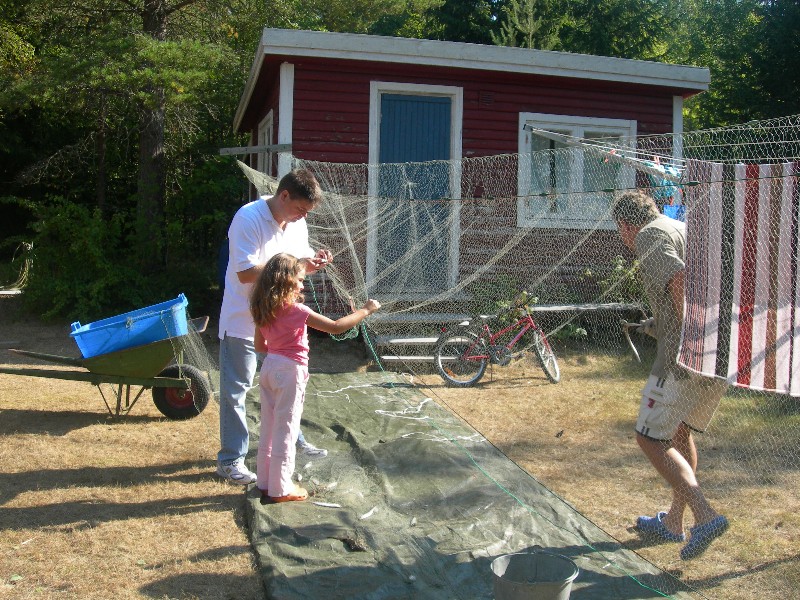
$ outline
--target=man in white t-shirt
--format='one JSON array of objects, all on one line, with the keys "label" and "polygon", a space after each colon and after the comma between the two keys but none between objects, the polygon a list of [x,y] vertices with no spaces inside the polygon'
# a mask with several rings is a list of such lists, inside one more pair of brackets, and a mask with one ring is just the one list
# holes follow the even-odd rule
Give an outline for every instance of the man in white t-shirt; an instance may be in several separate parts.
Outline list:
[{"label": "man in white t-shirt", "polygon": [[[306,260],[306,273],[313,273],[332,260],[330,252],[326,250],[315,252],[309,247],[306,215],[322,201],[322,191],[313,174],[306,170],[294,170],[283,177],[274,196],[253,201],[241,207],[234,216],[228,232],[229,254],[219,326],[220,350],[220,448],[217,459],[217,473],[229,481],[244,485],[255,482],[257,476],[244,465],[249,443],[245,404],[247,391],[251,387],[257,366],[257,359],[253,344],[255,328],[249,308],[249,294],[253,283],[269,259],[279,252],[285,252]],[[312,456],[324,456],[328,453],[305,442],[301,431],[298,444],[303,452]]]}]

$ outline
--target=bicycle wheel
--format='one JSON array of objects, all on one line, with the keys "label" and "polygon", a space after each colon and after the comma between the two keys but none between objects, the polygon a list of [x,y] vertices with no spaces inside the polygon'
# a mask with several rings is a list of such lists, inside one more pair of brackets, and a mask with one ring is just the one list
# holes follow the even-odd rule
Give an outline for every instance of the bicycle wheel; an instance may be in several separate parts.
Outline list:
[{"label": "bicycle wheel", "polygon": [[468,331],[447,332],[438,340],[435,350],[434,362],[438,372],[448,385],[459,387],[467,387],[476,383],[481,379],[485,372],[488,360],[484,342],[476,333]]},{"label": "bicycle wheel", "polygon": [[533,349],[545,374],[550,382],[557,383],[560,381],[560,371],[557,359],[545,336],[539,331],[533,331],[534,337]]}]

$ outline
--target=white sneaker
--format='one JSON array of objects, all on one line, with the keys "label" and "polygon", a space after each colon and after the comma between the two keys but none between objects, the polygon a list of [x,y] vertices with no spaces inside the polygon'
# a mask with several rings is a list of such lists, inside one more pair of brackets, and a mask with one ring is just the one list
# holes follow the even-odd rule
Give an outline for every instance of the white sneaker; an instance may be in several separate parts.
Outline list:
[{"label": "white sneaker", "polygon": [[306,456],[319,458],[326,457],[329,452],[325,449],[318,448],[311,444],[307,442],[297,444],[298,451]]},{"label": "white sneaker", "polygon": [[247,485],[256,482],[256,475],[247,468],[244,463],[244,459],[240,459],[229,465],[223,465],[218,463],[216,474],[230,482],[242,485]]}]

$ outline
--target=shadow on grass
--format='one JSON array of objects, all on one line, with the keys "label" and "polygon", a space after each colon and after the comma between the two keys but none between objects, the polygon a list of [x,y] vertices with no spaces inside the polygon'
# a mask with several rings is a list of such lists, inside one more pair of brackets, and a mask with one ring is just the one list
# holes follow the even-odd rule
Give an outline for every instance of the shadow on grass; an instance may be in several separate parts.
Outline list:
[{"label": "shadow on grass", "polygon": [[716,587],[724,581],[736,579],[767,571],[778,566],[794,563],[800,563],[800,553],[795,555],[764,562],[750,568],[733,570],[727,573],[706,578],[694,579],[689,578],[684,581],[693,588],[702,589],[707,589]]},{"label": "shadow on grass", "polygon": [[[178,463],[140,467],[81,467],[73,469],[38,469],[34,471],[13,473],[0,473],[0,504],[4,504],[18,495],[32,491],[38,492],[76,487],[101,488],[110,486],[119,487],[132,487],[154,482],[199,483],[216,477],[210,468],[208,461],[186,461]],[[44,505],[40,507],[19,509],[7,507],[0,513],[0,529],[9,528],[8,522],[18,520],[13,515],[28,511],[32,526],[43,526],[57,524],[48,520],[48,513],[54,510],[55,505]],[[83,515],[87,513],[86,505],[93,502],[79,502],[74,503],[80,510],[68,511]],[[133,503],[113,505],[127,507],[120,514],[121,519],[132,514],[124,512],[141,505]],[[206,499],[188,499],[189,504],[202,505]],[[58,504],[58,512],[62,512],[68,504]],[[203,471],[198,473],[184,473],[195,468]],[[72,520],[63,520],[59,517],[56,522],[66,523]],[[97,507],[103,506],[104,502],[98,502]],[[228,493],[219,497],[229,497]],[[98,511],[89,511],[90,514]]]},{"label": "shadow on grass", "polygon": [[263,591],[258,583],[253,581],[256,577],[242,575],[206,573],[189,573],[185,574],[169,576],[139,588],[140,592],[146,597],[162,599],[167,598],[202,598],[206,600],[224,599],[251,600],[264,598]]},{"label": "shadow on grass", "polygon": [[88,500],[39,505],[34,507],[14,508],[5,507],[0,518],[0,530],[29,529],[50,529],[63,527],[70,532],[91,529],[103,523],[141,518],[188,515],[201,512],[218,511],[230,512],[231,494],[219,494],[211,496],[187,497],[175,499],[141,502],[120,502]]},{"label": "shadow on grass", "polygon": [[[500,371],[493,374],[488,372],[482,380],[475,384],[467,387],[468,390],[484,391],[488,393],[493,390],[525,387],[527,389],[546,388],[554,385],[547,380],[544,375],[538,376],[523,376],[507,375]],[[460,388],[448,385],[443,381],[440,383],[431,377],[431,380],[423,384],[415,384],[413,386],[434,391],[439,390],[456,390]]]},{"label": "shadow on grass", "polygon": [[[165,421],[165,417],[132,414],[115,417],[106,412],[89,412],[70,410],[61,411],[20,409],[3,409],[2,414],[2,420],[0,424],[0,435],[24,434],[37,435],[63,436],[73,431],[100,424],[112,424],[125,422],[132,424],[138,424]],[[99,409],[105,408],[100,399]],[[140,402],[145,401],[143,397]]]}]

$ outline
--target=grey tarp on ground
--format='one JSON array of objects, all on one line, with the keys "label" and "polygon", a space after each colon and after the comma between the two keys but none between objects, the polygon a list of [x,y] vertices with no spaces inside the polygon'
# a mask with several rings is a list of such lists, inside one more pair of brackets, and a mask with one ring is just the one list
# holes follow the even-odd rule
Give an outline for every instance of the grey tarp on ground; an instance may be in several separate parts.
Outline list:
[{"label": "grey tarp on ground", "polygon": [[[539,547],[570,557],[580,569],[570,598],[612,599],[657,598],[667,593],[681,597],[680,583],[612,539],[497,450],[478,433],[425,395],[425,390],[408,385],[398,376],[382,373],[351,373],[343,374],[311,374],[303,419],[303,431],[310,440],[329,449],[329,457],[309,461],[298,455],[296,467],[313,496],[307,502],[264,505],[256,488],[249,490],[247,501],[252,539],[269,599],[345,598],[376,599],[473,599],[494,597],[490,561],[499,556]],[[258,394],[255,388],[248,397],[253,436],[249,464],[254,468],[257,436]],[[322,506],[313,502],[339,504],[339,508]]]}]

